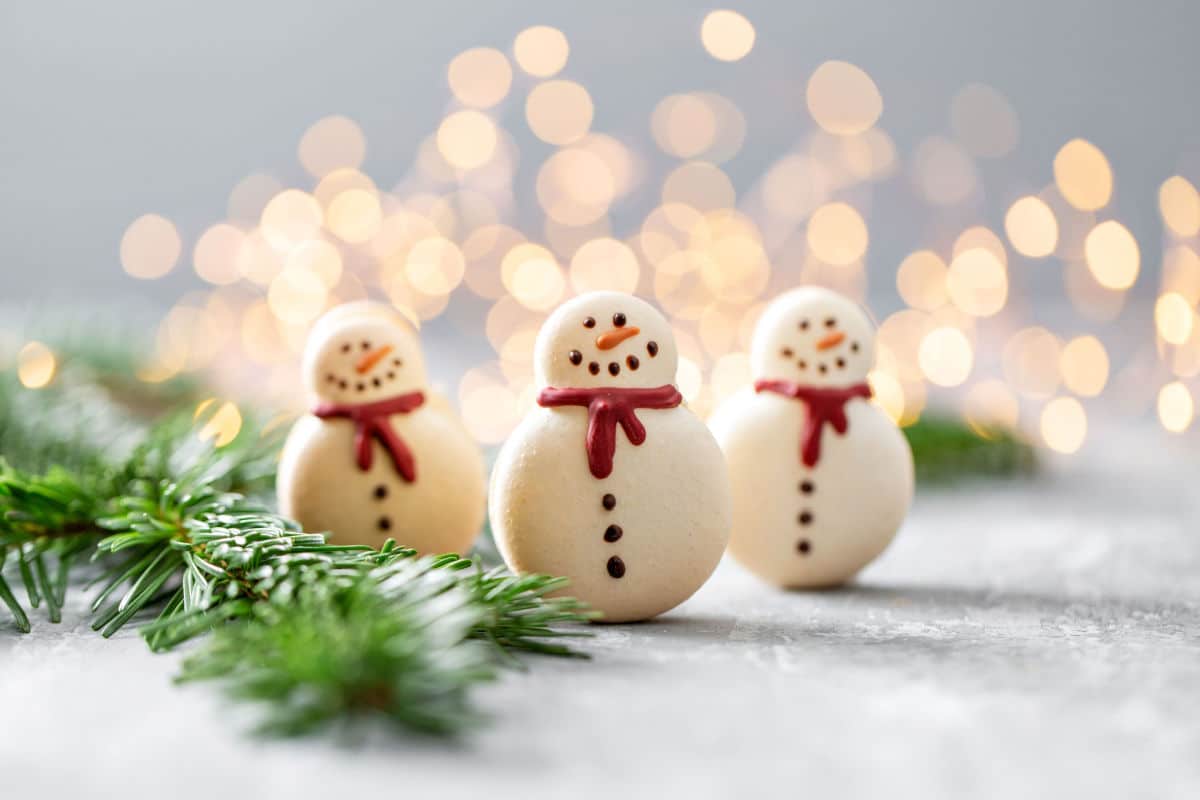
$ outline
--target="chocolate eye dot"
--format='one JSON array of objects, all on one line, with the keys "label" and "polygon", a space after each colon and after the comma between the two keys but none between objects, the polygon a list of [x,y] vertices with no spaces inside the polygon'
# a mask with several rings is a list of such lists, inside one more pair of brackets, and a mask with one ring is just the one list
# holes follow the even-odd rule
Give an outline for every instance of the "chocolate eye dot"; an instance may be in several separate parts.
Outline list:
[{"label": "chocolate eye dot", "polygon": [[391,371],[389,371],[386,376],[390,380],[394,380],[395,378],[395,373]]},{"label": "chocolate eye dot", "polygon": [[341,351],[344,353],[349,353],[351,349],[351,345],[349,344],[345,344],[341,347]]},{"label": "chocolate eye dot", "polygon": [[793,350],[786,347],[782,349],[781,354],[784,358],[790,359],[794,354]]},{"label": "chocolate eye dot", "polygon": [[370,348],[370,342],[368,341],[365,341],[361,342],[361,348],[364,350],[369,350]]},{"label": "chocolate eye dot", "polygon": [[398,367],[402,366],[403,363],[401,359],[397,358],[392,361],[394,366]]},{"label": "chocolate eye dot", "polygon": [[802,331],[808,331],[810,324],[808,320],[802,320],[799,324],[799,329]]},{"label": "chocolate eye dot", "polygon": [[640,367],[640,362],[638,358],[633,355],[629,355],[626,360],[627,365],[630,370],[636,370]]},{"label": "chocolate eye dot", "polygon": [[836,324],[836,318],[829,318],[825,320],[825,326],[828,328],[833,328]]},{"label": "chocolate eye dot", "polygon": [[582,356],[581,351],[573,350],[569,352],[568,358],[570,362],[574,365],[579,366],[582,362]]},{"label": "chocolate eye dot", "polygon": [[858,352],[860,348],[859,343],[857,342],[853,342],[850,348],[852,352]]},{"label": "chocolate eye dot", "polygon": [[622,327],[626,325],[627,319],[625,314],[619,312],[613,315],[613,323],[615,327]]},{"label": "chocolate eye dot", "polygon": [[591,317],[587,317],[583,322],[583,326],[590,329],[595,327],[596,323],[595,319]]},{"label": "chocolate eye dot", "polygon": [[597,375],[600,371],[600,367],[599,363],[595,362],[590,362],[588,368],[589,372],[593,375]]},{"label": "chocolate eye dot", "polygon": [[382,384],[381,380],[377,377],[372,379],[372,384],[377,388],[381,386]]},{"label": "chocolate eye dot", "polygon": [[658,353],[659,349],[657,342],[653,341],[649,341],[647,344],[647,350],[648,354],[652,357],[656,357]]},{"label": "chocolate eye dot", "polygon": [[826,364],[822,363],[818,366],[819,373],[823,374],[827,373],[828,368]]},{"label": "chocolate eye dot", "polygon": [[615,376],[619,374],[620,370],[620,365],[615,362],[610,362],[608,365],[608,370],[611,375]]},{"label": "chocolate eye dot", "polygon": [[840,357],[836,359],[836,366],[840,369],[844,369],[846,365],[846,360]]},{"label": "chocolate eye dot", "polygon": [[801,358],[798,362],[798,367],[802,370],[806,370],[808,365],[806,361],[802,359]]},{"label": "chocolate eye dot", "polygon": [[364,391],[366,387],[364,383],[360,382],[356,384],[356,390],[360,392]]}]

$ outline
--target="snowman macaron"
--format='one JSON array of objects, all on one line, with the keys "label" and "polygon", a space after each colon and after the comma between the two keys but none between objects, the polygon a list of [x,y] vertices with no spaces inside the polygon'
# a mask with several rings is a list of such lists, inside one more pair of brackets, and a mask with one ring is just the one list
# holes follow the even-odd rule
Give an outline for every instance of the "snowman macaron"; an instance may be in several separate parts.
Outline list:
[{"label": "snowman macaron", "polygon": [[734,519],[729,552],[744,566],[771,583],[790,588],[825,587],[845,583],[886,548],[903,522],[912,499],[914,482],[912,454],[904,436],[883,411],[868,401],[871,394],[866,379],[874,357],[874,329],[864,310],[843,296],[823,288],[800,288],[781,295],[768,306],[756,326],[751,345],[751,369],[755,387],[734,397],[709,422],[727,458],[733,487]]},{"label": "snowman macaron", "polygon": [[481,528],[485,511],[485,476],[481,452],[449,408],[430,393],[419,342],[409,323],[390,307],[373,303],[351,303],[331,310],[315,324],[306,345],[302,371],[312,411],[296,422],[285,445],[277,479],[278,500],[282,514],[297,520],[307,531],[328,531],[332,542],[381,546],[389,537],[422,553],[467,552]]},{"label": "snowman macaron", "polygon": [[721,451],[703,423],[685,407],[674,382],[678,359],[673,335],[667,320],[647,302],[619,292],[596,292],[577,297],[560,306],[541,327],[535,346],[537,405],[506,442],[495,464],[490,491],[490,519],[499,549],[510,568],[520,573],[546,573],[569,578],[566,592],[590,604],[606,623],[643,620],[670,610],[691,596],[712,574],[727,544],[731,519],[730,489]]}]

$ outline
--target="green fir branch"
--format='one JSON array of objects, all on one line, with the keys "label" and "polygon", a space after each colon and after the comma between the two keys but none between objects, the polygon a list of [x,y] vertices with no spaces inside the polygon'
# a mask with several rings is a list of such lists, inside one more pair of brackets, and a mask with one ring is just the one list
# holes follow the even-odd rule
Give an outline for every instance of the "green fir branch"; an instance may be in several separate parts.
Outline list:
[{"label": "green fir branch", "polygon": [[903,429],[912,450],[918,483],[931,485],[948,484],[965,479],[985,477],[1014,477],[1033,473],[1037,467],[1036,455],[1033,446],[1015,431],[998,427],[977,430],[959,419],[947,415],[935,413],[924,415],[915,423]]}]

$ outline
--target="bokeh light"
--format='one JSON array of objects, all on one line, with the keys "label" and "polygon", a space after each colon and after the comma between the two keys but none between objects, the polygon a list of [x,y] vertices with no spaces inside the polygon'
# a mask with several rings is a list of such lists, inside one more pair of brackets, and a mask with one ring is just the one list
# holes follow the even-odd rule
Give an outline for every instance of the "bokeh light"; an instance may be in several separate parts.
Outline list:
[{"label": "bokeh light", "polygon": [[1071,397],[1057,397],[1049,402],[1043,409],[1040,418],[1040,431],[1044,442],[1052,450],[1065,454],[1077,452],[1083,444],[1087,434],[1087,415],[1079,401]]},{"label": "bokeh light", "polygon": [[193,266],[198,276],[209,283],[216,285],[226,285],[234,283],[241,279],[242,275],[238,262],[238,258],[246,238],[242,230],[235,226],[227,223],[218,223],[208,228],[197,241],[193,249]]},{"label": "bokeh light", "polygon": [[514,57],[521,69],[531,75],[542,78],[548,78],[560,72],[566,65],[569,53],[569,44],[565,35],[559,30],[548,26],[540,25],[528,28],[520,32],[514,40]]},{"label": "bokeh light", "polygon": [[[1073,338],[1062,347],[1059,360],[1062,381],[1068,390],[1082,397],[1094,397],[1102,392],[1107,382],[1110,369],[1109,359],[1105,347],[1096,337],[1089,335]],[[1047,357],[1053,345],[1045,344]]]},{"label": "bokeh light", "polygon": [[447,76],[451,90],[458,101],[473,108],[490,108],[500,102],[508,93],[512,83],[512,70],[507,57],[495,48],[477,47],[459,54],[449,64]]},{"label": "bokeh light", "polygon": [[594,109],[591,97],[583,85],[567,80],[550,80],[537,85],[528,95],[525,108],[526,120],[532,132],[540,139],[550,144],[567,145],[581,138],[588,133],[593,117]]},{"label": "bokeh light", "polygon": [[951,262],[946,279],[947,292],[953,304],[966,313],[976,317],[988,317],[996,314],[1004,307],[1008,292],[1008,281],[1005,267],[990,250],[979,247],[973,247],[958,254]]},{"label": "bokeh light", "polygon": [[1053,212],[1045,202],[1036,196],[1029,195],[1018,199],[1011,206],[1005,216],[1005,231],[1014,249],[1026,256],[1036,258],[1044,257],[1053,253],[1058,243],[1058,224]]},{"label": "bokeh light", "polygon": [[921,250],[908,255],[898,268],[896,278],[897,288],[903,300],[911,307],[926,311],[933,311],[945,305],[948,299],[946,280],[948,272],[945,262],[935,253],[929,250]]},{"label": "bokeh light", "polygon": [[1160,187],[1158,200],[1160,212],[1167,228],[1178,237],[1192,237],[1200,233],[1200,195],[1192,184],[1183,177],[1177,175],[1169,178]]},{"label": "bokeh light", "polygon": [[821,128],[831,133],[841,135],[855,135],[863,132],[876,123],[882,113],[883,105],[879,91],[871,77],[860,68],[848,62],[833,60],[822,63],[810,77],[806,89],[806,102],[810,113]]},{"label": "bokeh light", "polygon": [[438,151],[449,164],[458,169],[471,170],[482,166],[491,159],[497,148],[498,134],[495,124],[487,115],[475,110],[463,110],[448,115],[442,122],[438,129],[436,138]]},{"label": "bokeh light", "polygon": [[366,154],[366,138],[358,124],[346,116],[334,115],[323,118],[311,126],[302,136],[297,149],[298,158],[305,170],[318,179],[338,168],[356,169],[361,166]]},{"label": "bokeh light", "polygon": [[1188,341],[1194,326],[1195,313],[1191,305],[1184,296],[1176,292],[1167,292],[1159,297],[1155,304],[1154,313],[1156,328],[1159,336],[1169,344],[1180,345]]},{"label": "bokeh light", "polygon": [[1157,396],[1156,408],[1158,417],[1164,428],[1173,433],[1180,433],[1190,428],[1194,415],[1194,399],[1191,393],[1185,385],[1177,380],[1163,386]]},{"label": "bokeh light", "polygon": [[278,194],[267,203],[263,210],[260,222],[260,230],[265,241],[277,250],[285,252],[302,242],[316,237],[323,223],[323,211],[314,196],[298,189],[286,189]]},{"label": "bokeh light", "polygon": [[1087,236],[1085,243],[1086,263],[1099,284],[1109,289],[1122,290],[1134,285],[1140,267],[1140,252],[1137,242],[1126,227],[1115,220],[1108,220],[1095,226]]},{"label": "bokeh light", "polygon": [[957,386],[965,382],[971,371],[973,363],[973,354],[970,342],[960,330],[950,327],[941,327],[931,331],[922,338],[918,355],[920,367],[926,378],[936,385],[946,387]]},{"label": "bokeh light", "polygon": [[736,11],[722,9],[710,12],[704,19],[701,28],[701,40],[706,51],[716,59],[728,62],[737,61],[745,57],[753,47],[756,35],[753,25],[742,15]]},{"label": "bokeh light", "polygon": [[1053,167],[1056,185],[1064,198],[1075,208],[1085,211],[1091,211],[1107,206],[1112,194],[1113,178],[1107,158],[1093,143],[1077,138],[1066,143],[1055,156]]},{"label": "bokeh light", "polygon": [[50,384],[57,372],[57,359],[52,350],[43,343],[36,341],[30,341],[23,346],[18,353],[17,360],[17,375],[20,382],[24,387],[31,389],[40,389]]},{"label": "bokeh light", "polygon": [[178,231],[172,222],[157,214],[146,214],[133,221],[125,231],[120,243],[120,261],[125,271],[133,277],[143,279],[157,279],[169,273],[177,262],[182,251],[182,244]]},{"label": "bokeh light", "polygon": [[855,208],[844,202],[834,202],[822,206],[812,213],[808,223],[806,236],[809,247],[822,260],[831,264],[845,266],[860,260],[867,250],[869,237],[867,227],[862,217]]}]

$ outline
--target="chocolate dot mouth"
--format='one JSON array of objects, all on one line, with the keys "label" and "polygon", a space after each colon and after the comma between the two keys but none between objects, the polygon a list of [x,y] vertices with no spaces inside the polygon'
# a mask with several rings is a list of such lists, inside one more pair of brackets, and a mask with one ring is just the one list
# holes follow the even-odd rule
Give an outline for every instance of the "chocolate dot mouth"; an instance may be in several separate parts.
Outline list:
[{"label": "chocolate dot mouth", "polygon": [[803,359],[800,359],[797,363],[798,367],[802,370],[806,370],[808,366],[807,362]]},{"label": "chocolate dot mouth", "polygon": [[593,375],[598,375],[600,371],[600,366],[598,362],[589,362],[588,371]]},{"label": "chocolate dot mouth", "polygon": [[610,362],[608,365],[608,372],[613,376],[617,376],[620,372],[620,365],[615,362]]},{"label": "chocolate dot mouth", "polygon": [[577,366],[581,364],[583,358],[581,352],[577,350],[571,350],[568,355],[568,359],[570,363]]},{"label": "chocolate dot mouth", "polygon": [[822,363],[818,365],[818,369],[821,374],[825,374],[828,372],[828,368],[826,364]]},{"label": "chocolate dot mouth", "polygon": [[836,366],[840,369],[844,369],[846,365],[846,360],[840,357],[836,359]]},{"label": "chocolate dot mouth", "polygon": [[633,355],[629,355],[626,360],[627,365],[630,370],[636,370],[640,367],[640,362],[638,358]]},{"label": "chocolate dot mouth", "polygon": [[647,350],[648,354],[652,357],[656,357],[659,351],[659,344],[655,341],[649,341],[647,344]]}]

